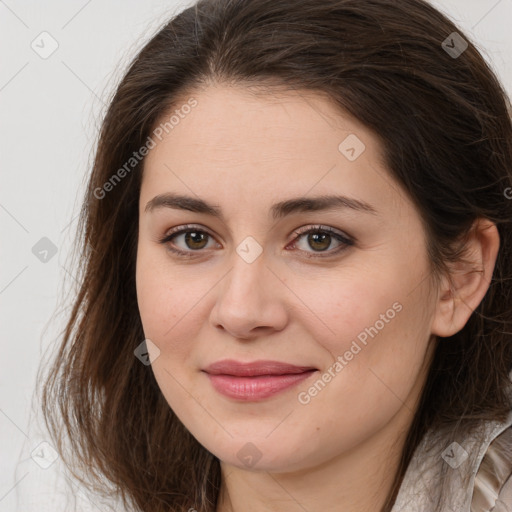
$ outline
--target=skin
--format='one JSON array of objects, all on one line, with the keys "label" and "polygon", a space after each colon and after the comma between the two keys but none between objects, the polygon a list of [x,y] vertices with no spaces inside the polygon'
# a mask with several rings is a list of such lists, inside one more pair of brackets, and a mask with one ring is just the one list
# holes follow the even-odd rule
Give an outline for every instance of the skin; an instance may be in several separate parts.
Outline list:
[{"label": "skin", "polygon": [[[190,94],[199,102],[146,156],[139,206],[139,233],[136,278],[138,303],[145,334],[161,351],[151,364],[157,381],[171,408],[198,441],[221,461],[222,483],[217,512],[380,510],[388,493],[438,335],[447,337],[461,329],[486,292],[500,241],[494,224],[482,220],[470,241],[472,263],[484,271],[477,274],[460,265],[451,277],[434,280],[425,247],[425,234],[417,209],[383,166],[378,137],[355,119],[339,111],[322,95],[296,91],[254,96],[247,88],[215,84]],[[262,401],[241,402],[218,394],[201,368],[226,357],[246,362],[267,359],[319,368],[317,373],[296,386]],[[313,197],[337,193],[371,204],[377,214],[347,209],[297,212],[276,220],[269,215],[272,204],[299,196]],[[402,307],[368,343],[305,405],[298,400],[298,393],[307,391],[351,346],[351,342],[397,303]],[[216,204],[223,211],[224,221],[207,214],[169,208],[144,211],[149,200],[166,192],[184,194]],[[294,235],[295,230],[320,224],[356,239],[353,245],[344,246],[333,237],[322,244],[308,243],[308,235]],[[209,234],[202,243],[178,235],[166,245],[159,242],[172,228],[192,224]],[[350,162],[337,147],[351,133],[366,144],[361,156]],[[264,251],[250,264],[235,249],[250,235]],[[252,443],[261,458],[250,468],[237,454],[249,450],[247,443]],[[182,258],[168,251],[171,245],[193,255]]]}]

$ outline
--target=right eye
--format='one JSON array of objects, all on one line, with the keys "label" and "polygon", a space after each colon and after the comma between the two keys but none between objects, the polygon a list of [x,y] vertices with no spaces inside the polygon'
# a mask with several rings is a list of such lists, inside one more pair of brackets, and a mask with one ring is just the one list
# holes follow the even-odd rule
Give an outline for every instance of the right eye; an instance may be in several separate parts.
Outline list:
[{"label": "right eye", "polygon": [[[198,252],[206,247],[205,241],[208,242],[208,237],[213,237],[208,232],[193,225],[186,225],[174,229],[163,238],[159,242],[167,246],[168,250],[180,256],[189,257],[193,256],[193,252]],[[179,239],[180,237],[184,237],[182,240],[185,245],[184,249],[177,249],[175,240]]]}]

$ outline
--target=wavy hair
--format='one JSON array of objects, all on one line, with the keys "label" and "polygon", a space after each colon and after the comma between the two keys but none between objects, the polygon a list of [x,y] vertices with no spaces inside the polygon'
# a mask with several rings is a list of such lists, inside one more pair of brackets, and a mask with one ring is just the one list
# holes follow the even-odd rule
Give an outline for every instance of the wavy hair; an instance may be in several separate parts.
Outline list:
[{"label": "wavy hair", "polygon": [[[381,512],[390,512],[412,454],[428,430],[456,424],[466,433],[484,420],[503,420],[511,409],[507,392],[512,364],[511,324],[512,232],[512,128],[507,93],[472,41],[447,16],[422,0],[201,0],[171,18],[137,54],[118,86],[104,117],[80,214],[75,246],[79,285],[66,326],[41,389],[42,411],[53,440],[75,476],[102,492],[118,492],[125,505],[151,512],[215,511],[221,479],[219,460],[197,441],[174,414],[159,389],[150,366],[142,365],[133,352],[144,338],[136,297],[135,272],[138,225],[138,210],[143,158],[102,198],[100,192],[108,181],[145,143],[160,120],[184,97],[215,83],[258,87],[269,96],[276,89],[314,91],[328,96],[338,107],[371,128],[381,142],[389,174],[409,193],[426,227],[428,253],[436,276],[463,256],[464,240],[476,218],[484,217],[497,223],[501,246],[488,292],[462,330],[437,345],[419,405],[410,427],[393,486]],[[469,44],[458,57],[446,50],[454,46],[454,31]]]}]

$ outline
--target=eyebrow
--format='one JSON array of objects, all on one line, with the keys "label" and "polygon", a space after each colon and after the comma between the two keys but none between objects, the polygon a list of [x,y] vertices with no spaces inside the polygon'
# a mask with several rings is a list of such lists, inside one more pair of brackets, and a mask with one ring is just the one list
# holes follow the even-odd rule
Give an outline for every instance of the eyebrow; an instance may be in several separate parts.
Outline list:
[{"label": "eyebrow", "polygon": [[[368,203],[357,199],[338,195],[323,195],[316,197],[299,197],[290,199],[276,203],[271,207],[271,213],[274,220],[280,219],[290,214],[309,211],[317,211],[339,209],[349,209],[365,213],[369,213],[374,215],[378,214],[377,210]],[[180,209],[213,216],[225,222],[221,209],[218,205],[215,205],[201,199],[189,196],[171,193],[166,193],[156,196],[147,203],[145,209],[147,213],[163,208]]]}]

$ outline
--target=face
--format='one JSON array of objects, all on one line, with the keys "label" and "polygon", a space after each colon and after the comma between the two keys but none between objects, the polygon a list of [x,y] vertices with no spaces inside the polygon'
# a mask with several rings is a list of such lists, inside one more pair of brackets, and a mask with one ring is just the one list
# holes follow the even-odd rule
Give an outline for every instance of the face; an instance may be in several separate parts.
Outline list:
[{"label": "face", "polygon": [[[228,465],[277,471],[302,470],[374,440],[392,424],[395,432],[414,409],[432,347],[431,326],[435,309],[424,231],[417,210],[383,166],[378,138],[355,119],[341,113],[322,95],[292,92],[256,97],[246,89],[218,85],[191,94],[197,102],[151,150],[146,158],[139,204],[139,233],[136,273],[137,297],[143,328],[153,358],[152,369],[166,401],[185,426],[204,447]],[[225,369],[216,377],[204,371],[210,364],[227,359],[244,363],[270,360],[300,367],[293,376],[288,369],[274,371],[282,376],[234,377]],[[329,196],[339,197],[323,207],[317,199]],[[190,201],[176,201],[177,195],[189,197]],[[273,373],[267,365],[259,373]],[[163,201],[153,198],[173,194]]]}]

